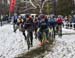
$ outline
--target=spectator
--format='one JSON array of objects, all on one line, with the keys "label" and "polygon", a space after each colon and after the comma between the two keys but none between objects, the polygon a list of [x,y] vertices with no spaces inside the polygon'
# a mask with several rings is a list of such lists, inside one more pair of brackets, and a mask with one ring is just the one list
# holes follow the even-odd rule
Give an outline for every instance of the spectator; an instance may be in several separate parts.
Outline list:
[{"label": "spectator", "polygon": [[1,15],[1,27],[2,25],[3,15]]},{"label": "spectator", "polygon": [[74,22],[74,31],[75,29],[75,15],[73,15],[72,22],[73,24]]}]

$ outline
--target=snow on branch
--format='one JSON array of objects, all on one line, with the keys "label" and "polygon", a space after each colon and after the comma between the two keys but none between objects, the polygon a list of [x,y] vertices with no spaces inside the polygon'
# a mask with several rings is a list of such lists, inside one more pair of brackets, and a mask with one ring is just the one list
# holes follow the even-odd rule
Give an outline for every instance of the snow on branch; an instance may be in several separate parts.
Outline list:
[{"label": "snow on branch", "polygon": [[33,4],[32,0],[30,0],[31,5],[35,8],[38,8]]}]

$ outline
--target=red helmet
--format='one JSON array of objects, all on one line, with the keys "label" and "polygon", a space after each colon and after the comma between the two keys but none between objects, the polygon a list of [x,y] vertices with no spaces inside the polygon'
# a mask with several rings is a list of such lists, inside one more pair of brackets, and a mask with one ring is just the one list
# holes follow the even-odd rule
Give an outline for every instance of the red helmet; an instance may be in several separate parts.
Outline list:
[{"label": "red helmet", "polygon": [[47,16],[45,14],[45,19],[47,19]]},{"label": "red helmet", "polygon": [[29,19],[32,19],[32,16],[29,16]]}]

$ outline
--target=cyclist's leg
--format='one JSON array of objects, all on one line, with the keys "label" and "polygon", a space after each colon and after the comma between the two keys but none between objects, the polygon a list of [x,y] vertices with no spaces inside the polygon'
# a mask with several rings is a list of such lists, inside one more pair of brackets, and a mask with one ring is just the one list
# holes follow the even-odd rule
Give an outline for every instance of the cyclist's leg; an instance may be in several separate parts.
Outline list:
[{"label": "cyclist's leg", "polygon": [[42,32],[40,30],[38,33],[38,38],[41,43],[42,41]]},{"label": "cyclist's leg", "polygon": [[60,25],[58,23],[58,34],[60,30]]},{"label": "cyclist's leg", "polygon": [[13,22],[13,31],[15,28],[15,24]]},{"label": "cyclist's leg", "polygon": [[53,26],[53,29],[54,37],[55,39],[55,26]]},{"label": "cyclist's leg", "polygon": [[57,34],[59,30],[59,25],[57,24],[56,28],[57,30]]},{"label": "cyclist's leg", "polygon": [[70,30],[72,27],[72,25],[70,21]]},{"label": "cyclist's leg", "polygon": [[35,39],[37,39],[37,28],[35,28],[34,32],[35,30]]},{"label": "cyclist's leg", "polygon": [[62,37],[62,24],[60,24],[60,34]]},{"label": "cyclist's leg", "polygon": [[14,32],[16,32],[15,28],[17,27],[15,25],[17,24],[13,23],[13,28]]},{"label": "cyclist's leg", "polygon": [[74,31],[75,29],[75,22],[74,24]]},{"label": "cyclist's leg", "polygon": [[25,31],[22,31],[22,33],[25,38],[26,41],[26,36]]},{"label": "cyclist's leg", "polygon": [[46,33],[46,37],[47,41],[49,39],[48,35],[49,35],[48,31],[49,33],[48,28],[45,32]]},{"label": "cyclist's leg", "polygon": [[33,32],[31,30],[30,35],[31,46],[33,46]]},{"label": "cyclist's leg", "polygon": [[59,36],[62,36],[62,24],[59,24]]},{"label": "cyclist's leg", "polygon": [[24,28],[22,23],[21,28],[21,29],[23,36],[25,37],[25,41],[26,39],[25,27]]},{"label": "cyclist's leg", "polygon": [[57,34],[58,26],[57,28],[58,24],[56,22],[55,29],[56,34]]},{"label": "cyclist's leg", "polygon": [[44,41],[43,36],[43,32],[40,31],[39,34],[39,38],[40,44],[38,45],[42,46],[44,42],[43,39]]},{"label": "cyclist's leg", "polygon": [[49,43],[49,32],[48,28],[45,32],[46,36],[46,42]]},{"label": "cyclist's leg", "polygon": [[19,27],[16,23],[15,26],[14,32],[16,32]]},{"label": "cyclist's leg", "polygon": [[27,36],[26,40],[27,40],[28,49],[29,51],[30,45],[30,38],[29,40],[30,35],[28,29],[27,32]]}]

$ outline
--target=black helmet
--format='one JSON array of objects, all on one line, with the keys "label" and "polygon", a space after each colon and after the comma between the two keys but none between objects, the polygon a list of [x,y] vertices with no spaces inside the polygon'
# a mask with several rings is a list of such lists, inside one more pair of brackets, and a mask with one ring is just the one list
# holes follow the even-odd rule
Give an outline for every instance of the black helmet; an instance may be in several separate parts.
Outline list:
[{"label": "black helmet", "polygon": [[45,15],[44,14],[40,14],[39,16],[40,18],[44,18]]},{"label": "black helmet", "polygon": [[26,15],[26,17],[27,19],[30,15],[28,12]]}]

